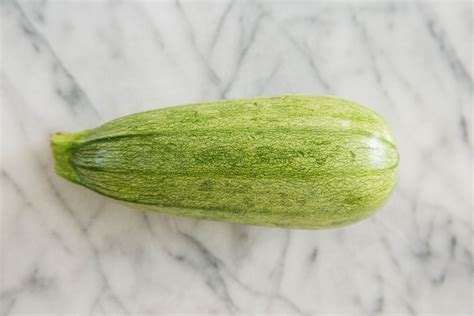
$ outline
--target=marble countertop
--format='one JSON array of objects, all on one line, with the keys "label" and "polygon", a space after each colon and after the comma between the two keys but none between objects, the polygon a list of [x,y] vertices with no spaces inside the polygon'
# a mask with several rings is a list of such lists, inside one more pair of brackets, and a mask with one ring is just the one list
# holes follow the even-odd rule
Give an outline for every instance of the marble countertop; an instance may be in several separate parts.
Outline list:
[{"label": "marble countertop", "polygon": [[[2,42],[1,75],[2,84],[1,259],[1,315],[149,315],[164,314],[427,315],[473,315],[473,266],[472,177],[473,5],[466,1],[438,2],[302,1],[5,1],[1,3]],[[262,228],[188,219],[130,209],[55,176],[48,140],[53,132],[81,130],[133,112],[191,102],[290,93],[336,95],[365,104],[384,116],[394,130],[401,157],[399,185],[391,200],[375,216],[357,224],[336,230],[310,231]]]}]

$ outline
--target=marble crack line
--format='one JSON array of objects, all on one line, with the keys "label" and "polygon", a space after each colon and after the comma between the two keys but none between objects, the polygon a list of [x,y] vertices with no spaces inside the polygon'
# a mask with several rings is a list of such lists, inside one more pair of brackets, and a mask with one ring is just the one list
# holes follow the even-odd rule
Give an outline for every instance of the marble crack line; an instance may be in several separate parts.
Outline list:
[{"label": "marble crack line", "polygon": [[[470,99],[472,99],[472,91],[474,87],[474,82],[465,65],[464,65],[455,49],[449,41],[444,30],[439,25],[436,21],[418,1],[416,4],[428,33],[434,42],[443,58],[442,59],[446,62],[454,77],[454,79],[458,80],[463,84],[467,85],[469,95],[471,96]],[[462,139],[466,144],[470,144],[470,137],[465,115],[461,111],[459,121],[459,125],[461,132]]]},{"label": "marble crack line", "polygon": [[32,202],[26,195],[26,194],[21,187],[6,170],[2,168],[1,173],[2,178],[7,182],[10,183],[16,193],[22,200],[26,206],[30,208],[34,208],[34,206]]},{"label": "marble crack line", "polygon": [[[229,313],[234,315],[240,311],[237,305],[233,301],[230,295],[226,284],[220,273],[217,262],[213,257],[208,255],[205,251],[203,254],[200,250],[205,248],[196,247],[202,256],[207,266],[213,270],[209,273],[204,273],[204,276],[206,284],[216,296],[223,300]],[[157,249],[163,251],[171,258],[181,263],[185,263],[193,269],[200,273],[203,272],[200,266],[192,261],[182,256],[173,254],[169,249],[166,248],[162,249]],[[151,224],[147,214],[144,211],[143,218],[146,227],[153,239],[159,240]],[[187,234],[180,232],[178,233],[188,242],[190,242],[189,238],[194,239]],[[212,279],[214,275],[215,280]]]},{"label": "marble crack line", "polygon": [[220,89],[220,86],[222,82],[221,78],[220,78],[199,49],[197,45],[195,36],[192,25],[188,18],[180,1],[179,0],[175,0],[176,7],[179,14],[184,22],[191,44],[195,51],[201,64],[203,65],[206,72],[206,74],[210,81]]},{"label": "marble crack line", "polygon": [[0,293],[0,301],[8,301],[6,308],[2,311],[5,316],[11,312],[17,301],[25,292],[30,293],[39,290],[45,289],[50,287],[52,283],[50,279],[44,277],[39,274],[39,268],[36,264],[31,269],[26,275],[19,283],[19,285],[8,290],[5,290]]},{"label": "marble crack line", "polygon": [[3,316],[6,316],[10,314],[16,304],[17,300],[20,295],[21,291],[22,291],[21,288],[12,288],[14,289],[5,290],[0,293],[0,305],[1,307],[0,312],[1,312]]},{"label": "marble crack line", "polygon": [[230,90],[235,82],[244,61],[247,56],[250,49],[254,43],[262,22],[267,15],[266,13],[260,12],[255,21],[251,30],[249,40],[245,43],[244,47],[240,51],[237,60],[237,64],[229,79],[226,84],[223,88],[221,92],[221,98],[226,98],[227,94]]},{"label": "marble crack line", "polygon": [[[38,169],[45,172],[48,177],[49,182],[52,187],[52,182],[48,175],[46,171],[48,168],[48,162],[42,161],[42,157],[41,153],[32,152],[38,159],[34,161],[36,161],[38,165]],[[25,192],[18,183],[15,182],[12,176],[10,176],[4,169],[2,173],[7,176],[13,184],[16,184],[16,188],[20,190],[24,199],[28,201],[30,206],[34,207],[33,204]],[[31,144],[31,140],[29,135],[25,129],[24,122],[21,120],[16,120],[16,124],[17,124],[20,130],[23,135],[24,139],[26,139],[29,144]],[[13,91],[18,95],[17,90],[10,82],[6,76],[2,74],[5,83],[9,84],[9,89]],[[61,236],[55,231],[51,230],[51,231],[55,240]],[[37,123],[42,121],[34,114],[32,120]],[[28,107],[24,104],[26,103],[22,98],[20,101],[23,107],[28,111]],[[89,225],[93,223],[92,221],[86,225],[88,226],[83,227],[84,231],[87,231]],[[66,250],[68,249],[70,253],[70,248],[64,245]],[[50,134],[53,132],[49,131],[47,132]],[[19,106],[11,108],[15,109]],[[95,220],[95,217],[92,219]]]},{"label": "marble crack line", "polygon": [[285,36],[291,43],[298,53],[303,56],[309,66],[310,67],[315,78],[319,83],[324,91],[327,93],[331,93],[331,87],[328,81],[322,76],[321,72],[316,64],[308,47],[306,46],[302,46],[301,44],[285,27],[274,21]]},{"label": "marble crack line", "polygon": [[[200,241],[186,233],[180,232],[178,233],[190,244],[196,249],[206,264],[211,267],[213,273],[219,274],[219,280],[224,283],[224,287],[226,290],[225,280],[220,273],[222,272],[229,277],[230,280],[252,295],[264,298],[273,298],[282,302],[292,309],[296,313],[303,316],[310,315],[310,313],[304,311],[288,298],[279,293],[271,295],[265,293],[254,289],[244,283],[232,272],[228,268],[223,261],[209,251]],[[168,256],[179,263],[183,263],[197,272],[202,272],[199,265],[198,265],[190,259],[183,255],[177,254],[174,253],[165,247],[163,250]],[[144,217],[147,228],[152,236],[155,240],[157,237],[146,215]],[[237,312],[241,309],[231,300],[234,307]],[[228,312],[234,312],[230,308]],[[230,298],[228,291],[227,293],[228,297]]]},{"label": "marble crack line", "polygon": [[[0,74],[3,85],[2,88],[3,97],[11,99],[9,103],[9,110],[12,110],[14,113],[15,123],[25,138],[26,139],[30,138],[26,129],[24,121],[32,121],[31,125],[35,125],[35,131],[38,132],[38,127],[43,127],[45,131],[44,132],[52,136],[53,132],[44,126],[46,125],[44,122],[33,110],[28,103],[22,96],[18,89],[14,85],[9,78],[3,71]],[[21,112],[26,112],[29,114],[27,116]]]},{"label": "marble crack line", "polygon": [[113,290],[107,277],[104,269],[100,261],[100,255],[98,250],[96,246],[95,246],[87,232],[87,227],[83,225],[74,213],[65,200],[56,188],[45,168],[39,168],[44,172],[44,177],[53,195],[61,208],[68,216],[73,223],[77,226],[79,234],[83,239],[86,243],[91,253],[96,270],[106,291],[107,291],[111,298],[123,312],[123,313],[130,316],[130,313],[124,304],[119,297]]},{"label": "marble crack line", "polygon": [[186,75],[181,64],[178,63],[174,57],[168,50],[165,43],[164,39],[160,30],[148,13],[147,11],[143,9],[139,2],[135,3],[134,1],[133,7],[136,12],[146,25],[148,30],[150,31],[151,35],[153,41],[156,45],[158,52],[164,55],[169,61],[181,74]]},{"label": "marble crack line", "polygon": [[140,3],[132,2],[131,3],[136,12],[140,15],[143,20],[149,27],[152,36],[154,41],[160,50],[164,50],[165,48],[163,37],[146,10],[145,10],[138,4]]},{"label": "marble crack line", "polygon": [[216,45],[221,33],[222,29],[227,17],[233,6],[236,2],[232,0],[230,0],[225,8],[223,13],[220,17],[213,35],[212,38],[210,46],[208,51],[208,55],[210,56],[214,50],[215,46]]},{"label": "marble crack line", "polygon": [[[444,280],[435,280],[442,277],[441,273],[428,265],[425,264],[426,260],[433,256],[430,244],[429,245],[430,240],[419,236],[419,232],[417,229],[417,234],[421,244],[421,250],[416,248],[413,244],[413,242],[409,240],[402,235],[402,232],[392,227],[383,221],[379,220],[376,222],[382,224],[383,228],[390,230],[400,236],[400,240],[407,244],[408,248],[413,255],[418,259],[417,264],[420,265],[424,265],[424,270],[428,272],[430,277],[434,275],[439,277],[431,278],[434,283],[438,283]],[[450,249],[448,249],[449,254]]]},{"label": "marble crack line", "polygon": [[[195,238],[183,232],[178,232],[183,238],[191,238],[194,241],[190,243],[197,249],[201,256],[207,255],[209,260],[212,262],[212,266],[217,269],[221,269],[235,284],[252,295],[264,298],[270,298],[270,295],[252,288],[243,282],[227,267],[223,261],[213,254],[200,242]],[[176,254],[165,247],[158,250],[164,251],[168,256],[179,263],[183,263],[194,270],[200,273],[200,267],[195,263],[184,255]],[[291,308],[296,313],[299,315],[306,316],[311,314],[304,311],[288,298],[278,293],[273,298],[282,302]],[[146,227],[150,234],[155,240],[159,240],[149,220],[148,215],[144,212],[143,217]],[[185,237],[185,235],[189,237]]]},{"label": "marble crack line", "polygon": [[273,293],[270,298],[267,307],[267,311],[269,310],[272,304],[273,298],[277,296],[280,292],[281,287],[281,283],[283,279],[284,270],[287,255],[288,249],[290,242],[290,232],[288,229],[286,232],[284,241],[280,256],[274,269],[271,273],[271,275],[275,275],[275,282],[273,288]]},{"label": "marble crack line", "polygon": [[196,239],[190,235],[182,232],[178,232],[184,237],[184,239],[188,242],[198,251],[205,263],[206,267],[210,269],[209,274],[206,278],[206,283],[211,289],[214,292],[222,299],[223,299],[230,313],[234,314],[239,311],[239,307],[235,303],[230,295],[228,287],[224,279],[221,274],[220,267],[220,263],[217,258],[213,255]]},{"label": "marble crack line", "polygon": [[16,10],[18,14],[18,19],[23,32],[31,41],[35,50],[39,51],[40,47],[43,47],[48,53],[53,63],[53,71],[60,71],[62,75],[66,78],[70,87],[67,92],[64,91],[57,87],[56,90],[57,94],[67,103],[74,114],[77,114],[76,106],[81,105],[90,110],[96,117],[100,118],[99,112],[97,110],[93,105],[90,99],[81,87],[76,79],[62,62],[55,52],[48,40],[40,33],[29,19],[23,10],[20,4],[13,0],[9,1],[9,2]]},{"label": "marble crack line", "polygon": [[380,231],[376,232],[378,233],[382,247],[385,250],[393,265],[400,274],[400,275],[403,273],[400,262],[397,258],[393,253],[393,249],[390,243],[390,242],[385,235],[381,234],[381,232]]},{"label": "marble crack line", "polygon": [[431,37],[438,47],[439,50],[447,62],[455,77],[460,79],[464,82],[466,82],[471,90],[474,88],[474,83],[473,79],[469,73],[465,66],[460,59],[456,51],[446,37],[445,33],[437,23],[435,19],[431,16],[421,4],[417,0],[416,4],[419,11],[423,19],[425,25]]},{"label": "marble crack line", "polygon": [[421,104],[425,105],[423,97],[421,95],[415,88],[398,70],[390,59],[386,58],[385,62],[389,67],[397,80],[403,85],[406,90],[410,93],[417,104]]},{"label": "marble crack line", "polygon": [[377,63],[376,55],[373,50],[373,48],[370,42],[368,32],[364,24],[359,19],[353,7],[350,5],[350,13],[353,23],[359,31],[363,42],[369,56],[369,59],[372,66],[372,70],[376,80],[376,82],[380,89],[382,93],[393,109],[394,105],[384,84],[383,83],[383,79],[382,74]]},{"label": "marble crack line", "polygon": [[[26,206],[28,210],[34,210],[30,213],[39,217],[42,224],[40,225],[43,227],[47,227],[43,215],[37,211],[34,205],[21,187],[9,174],[6,170],[2,169],[1,174],[2,178],[7,182],[11,184],[12,187],[16,193],[22,200]],[[53,240],[57,242],[57,243],[64,252],[70,255],[72,254],[72,250],[66,245],[62,239],[60,234],[55,230],[48,228],[48,232]]]},{"label": "marble crack line", "polygon": [[275,76],[278,72],[281,67],[282,63],[282,59],[280,55],[274,65],[269,75],[267,78],[265,78],[264,82],[258,92],[258,95],[262,95],[268,85],[268,84]]}]

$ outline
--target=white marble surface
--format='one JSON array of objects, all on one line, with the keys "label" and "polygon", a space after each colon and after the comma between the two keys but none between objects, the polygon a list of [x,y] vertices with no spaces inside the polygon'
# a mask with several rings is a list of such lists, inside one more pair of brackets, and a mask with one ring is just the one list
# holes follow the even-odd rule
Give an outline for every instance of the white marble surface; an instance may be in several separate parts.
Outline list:
[{"label": "white marble surface", "polygon": [[[468,1],[425,2],[289,1],[187,1],[1,1],[2,44],[1,75],[2,84],[1,259],[1,315],[133,315],[180,314],[411,315],[473,315],[473,254],[472,189],[473,5]],[[401,158],[399,187],[390,202],[375,216],[358,224],[337,230],[305,231],[262,228],[186,219],[129,209],[55,176],[48,139],[54,131],[86,129],[127,113],[189,102],[287,93],[328,94],[349,98],[369,106],[387,118],[398,141]]]}]

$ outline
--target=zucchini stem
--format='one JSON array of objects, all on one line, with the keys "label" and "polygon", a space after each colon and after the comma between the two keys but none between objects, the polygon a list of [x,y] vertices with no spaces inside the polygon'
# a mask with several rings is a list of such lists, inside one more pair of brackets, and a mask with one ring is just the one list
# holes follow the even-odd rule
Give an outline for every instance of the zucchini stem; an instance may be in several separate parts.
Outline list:
[{"label": "zucchini stem", "polygon": [[72,151],[75,143],[86,131],[72,133],[60,132],[54,134],[51,138],[51,146],[55,163],[55,169],[57,174],[70,181],[77,183],[80,181],[72,165],[73,151]]}]

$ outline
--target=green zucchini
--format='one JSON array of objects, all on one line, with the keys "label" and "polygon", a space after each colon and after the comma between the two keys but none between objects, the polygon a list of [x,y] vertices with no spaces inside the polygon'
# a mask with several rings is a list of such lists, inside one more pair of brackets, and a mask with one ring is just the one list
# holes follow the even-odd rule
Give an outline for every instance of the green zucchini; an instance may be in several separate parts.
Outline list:
[{"label": "green zucchini", "polygon": [[96,128],[75,133],[56,133],[51,140],[57,174],[101,194],[135,207],[197,218],[245,224],[291,228],[314,229],[343,226],[368,217],[388,199],[396,185],[399,157],[393,136],[384,120],[377,114],[367,108],[350,101],[332,97],[304,96],[277,96],[201,103],[154,110],[121,117]]}]

